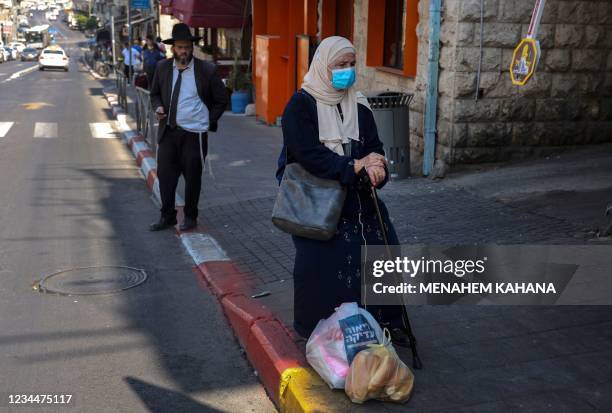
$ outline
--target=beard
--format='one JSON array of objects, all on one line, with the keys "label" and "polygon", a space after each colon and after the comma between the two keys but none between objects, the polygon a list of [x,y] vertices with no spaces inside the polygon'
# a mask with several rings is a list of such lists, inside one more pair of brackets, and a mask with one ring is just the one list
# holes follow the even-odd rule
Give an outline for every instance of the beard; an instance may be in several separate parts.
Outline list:
[{"label": "beard", "polygon": [[173,52],[173,55],[174,59],[178,64],[183,65],[187,65],[190,61],[192,57],[192,53],[188,53],[181,55],[179,55],[175,52]]}]

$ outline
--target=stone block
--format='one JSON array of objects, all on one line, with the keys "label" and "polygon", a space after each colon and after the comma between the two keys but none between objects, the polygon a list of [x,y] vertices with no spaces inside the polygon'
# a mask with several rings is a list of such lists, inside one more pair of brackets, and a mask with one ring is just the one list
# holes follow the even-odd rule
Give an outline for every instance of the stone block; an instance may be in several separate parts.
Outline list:
[{"label": "stone block", "polygon": [[544,69],[547,71],[559,72],[563,72],[567,71],[570,67],[571,63],[571,59],[570,50],[564,49],[555,49],[551,50],[548,50],[542,60],[544,61]]},{"label": "stone block", "polygon": [[520,39],[522,29],[520,24],[510,23],[488,23],[484,25],[483,42],[484,46],[489,47],[500,47],[502,48],[507,47],[512,48],[516,46]]},{"label": "stone block", "polygon": [[454,121],[459,122],[471,122],[494,121],[498,119],[500,103],[495,99],[484,99],[476,101],[472,99],[457,99],[455,106],[455,114]]},{"label": "stone block", "polygon": [[555,43],[555,35],[556,25],[552,24],[541,24],[537,35],[537,39],[539,40],[541,49],[550,49],[554,47]]},{"label": "stone block", "polygon": [[566,117],[566,99],[537,99],[536,104],[535,120],[539,121],[563,121]]},{"label": "stone block", "polygon": [[564,97],[574,97],[577,92],[578,84],[578,75],[574,73],[552,73],[552,78],[551,97],[555,98]]},{"label": "stone block", "polygon": [[500,5],[500,13],[497,21],[512,23],[528,23],[530,20],[533,8],[533,3],[526,1],[502,1]]},{"label": "stone block", "polygon": [[[456,70],[459,72],[470,72],[477,71],[478,69],[480,58],[480,48],[469,48],[457,48],[456,65]],[[499,71],[501,68],[501,61],[502,49],[496,48],[483,48],[481,71]]]},{"label": "stone block", "polygon": [[466,147],[468,139],[468,123],[454,123],[452,126],[452,143],[453,147]]},{"label": "stone block", "polygon": [[555,1],[547,1],[544,10],[541,21],[541,24],[558,23],[558,10],[559,2]]},{"label": "stone block", "polygon": [[442,70],[439,72],[438,89],[440,96],[444,96],[451,97],[454,95],[454,88],[455,76],[456,72],[448,70]]},{"label": "stone block", "polygon": [[[581,95],[591,96],[595,95],[597,96],[601,95],[602,89],[600,88],[605,87],[604,80],[605,82],[605,72],[599,73],[577,73],[578,79],[578,93]],[[604,91],[605,94],[605,88]]]},{"label": "stone block", "polygon": [[555,32],[555,47],[564,48],[577,48],[581,46],[584,35],[584,26],[572,24],[557,24]]},{"label": "stone block", "polygon": [[588,126],[587,132],[588,142],[593,143],[597,143],[612,142],[612,121],[601,121],[599,122],[590,122]]},{"label": "stone block", "polygon": [[[457,31],[456,42],[457,46],[468,46],[475,45],[475,29],[477,26],[473,23],[469,23],[461,22],[463,23],[458,23],[457,27]],[[478,25],[478,30],[480,30],[479,27]]]},{"label": "stone block", "polygon": [[589,48],[594,48],[601,47],[605,46],[606,31],[603,26],[587,25],[589,26],[585,26],[584,43],[584,47]]},{"label": "stone block", "polygon": [[491,76],[494,74],[484,73],[481,79],[481,88],[483,91],[482,97],[486,98],[508,98],[518,95],[519,89],[517,86],[513,85],[508,72],[495,73],[496,76]]},{"label": "stone block", "polygon": [[511,144],[517,146],[528,145],[531,138],[532,138],[533,122],[514,122],[512,125],[512,139]]},{"label": "stone block", "polygon": [[579,11],[579,7],[580,1],[559,1],[557,13],[557,23],[576,23],[576,16]]},{"label": "stone block", "polygon": [[533,143],[537,143],[538,145],[553,146],[565,145],[574,143],[578,136],[581,136],[581,127],[585,126],[578,122],[537,122],[534,124],[533,135]]},{"label": "stone block", "polygon": [[[459,21],[480,21],[481,15],[481,0],[463,0],[460,2],[459,13]],[[498,0],[484,0],[483,15],[485,21],[493,20],[497,17],[498,7]]]},{"label": "stone block", "polygon": [[495,122],[493,123],[472,123],[468,124],[468,132],[467,147],[496,147],[509,144],[511,140],[511,124],[500,122]]},{"label": "stone block", "polygon": [[499,119],[505,122],[530,121],[534,119],[536,106],[536,102],[532,99],[519,98],[517,99],[501,99]]},{"label": "stone block", "polygon": [[456,72],[454,78],[454,95],[457,97],[461,97],[474,96],[475,92],[477,75],[476,73],[460,72]]},{"label": "stone block", "polygon": [[453,113],[455,105],[456,100],[450,97],[445,97],[441,96],[438,100],[438,115],[439,119],[450,121],[454,120],[453,119]]},{"label": "stone block", "polygon": [[455,44],[456,36],[456,23],[452,22],[446,22],[441,26],[440,37],[440,43],[444,46],[450,46]]},{"label": "stone block", "polygon": [[601,119],[606,120],[612,120],[612,98],[603,98],[601,101],[600,105],[601,111]]},{"label": "stone block", "polygon": [[605,48],[612,49],[612,28],[610,27],[607,28],[606,33]]},{"label": "stone block", "polygon": [[606,57],[606,51],[602,49],[581,49],[579,50],[572,50],[572,70],[576,72],[597,72],[603,70],[604,66],[604,60]]},{"label": "stone block", "polygon": [[599,17],[599,23],[604,24],[612,24],[612,2],[608,1],[603,1],[599,3],[599,11],[598,13]]},{"label": "stone block", "polygon": [[[450,70],[455,70],[456,64],[455,51],[456,49],[453,47],[442,47],[440,50],[440,58],[439,62],[440,68]],[[425,54],[425,61],[427,61],[427,54]],[[458,49],[458,50],[462,50],[462,48]]]},{"label": "stone block", "polygon": [[552,77],[551,73],[543,72],[536,72],[535,74],[526,85],[519,88],[518,92],[520,96],[538,98],[549,97],[552,83]]},{"label": "stone block", "polygon": [[581,1],[578,6],[578,9],[576,14],[572,16],[574,18],[574,22],[577,22],[583,24],[597,24],[600,20],[599,12],[600,12],[599,2],[593,1]]},{"label": "stone block", "polygon": [[580,111],[584,116],[586,118],[592,120],[596,120],[600,119],[602,113],[602,109],[600,103],[600,99],[596,98],[584,98],[579,101],[580,107]]}]

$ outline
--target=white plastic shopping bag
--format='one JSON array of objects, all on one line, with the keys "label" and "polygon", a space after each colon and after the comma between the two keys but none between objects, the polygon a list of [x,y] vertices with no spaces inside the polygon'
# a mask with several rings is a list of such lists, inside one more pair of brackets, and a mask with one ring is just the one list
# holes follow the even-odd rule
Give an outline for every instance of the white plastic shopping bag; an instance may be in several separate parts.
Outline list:
[{"label": "white plastic shopping bag", "polygon": [[346,378],[350,364],[357,353],[371,344],[383,343],[383,334],[382,329],[370,313],[360,307],[355,303],[342,303],[328,319],[320,320],[310,337],[306,346],[306,358],[309,363],[332,389],[344,389]]}]

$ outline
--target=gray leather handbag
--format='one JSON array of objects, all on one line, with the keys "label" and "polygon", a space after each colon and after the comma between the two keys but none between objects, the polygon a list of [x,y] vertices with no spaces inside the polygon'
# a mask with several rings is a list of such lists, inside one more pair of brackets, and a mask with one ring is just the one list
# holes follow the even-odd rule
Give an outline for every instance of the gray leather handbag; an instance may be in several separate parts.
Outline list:
[{"label": "gray leather handbag", "polygon": [[295,162],[286,165],[272,214],[272,221],[274,225],[283,231],[293,235],[318,240],[330,240],[335,234],[346,196],[346,188],[342,187],[338,181],[319,178],[309,173],[299,163]]}]

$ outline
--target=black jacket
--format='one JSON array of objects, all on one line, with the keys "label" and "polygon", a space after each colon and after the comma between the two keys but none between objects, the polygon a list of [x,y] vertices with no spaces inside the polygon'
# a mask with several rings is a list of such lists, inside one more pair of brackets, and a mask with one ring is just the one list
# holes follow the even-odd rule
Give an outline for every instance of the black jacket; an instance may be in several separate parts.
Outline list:
[{"label": "black jacket", "polygon": [[[217,130],[217,122],[225,110],[228,103],[228,96],[225,86],[216,72],[216,68],[213,64],[201,60],[194,57],[194,72],[198,94],[200,98],[209,110],[209,131],[213,132]],[[170,105],[172,90],[173,66],[173,59],[164,59],[157,64],[150,91],[151,105],[154,111],[162,105],[166,114],[168,114]],[[161,141],[166,127],[167,117],[160,121],[158,133],[158,141]]]}]

